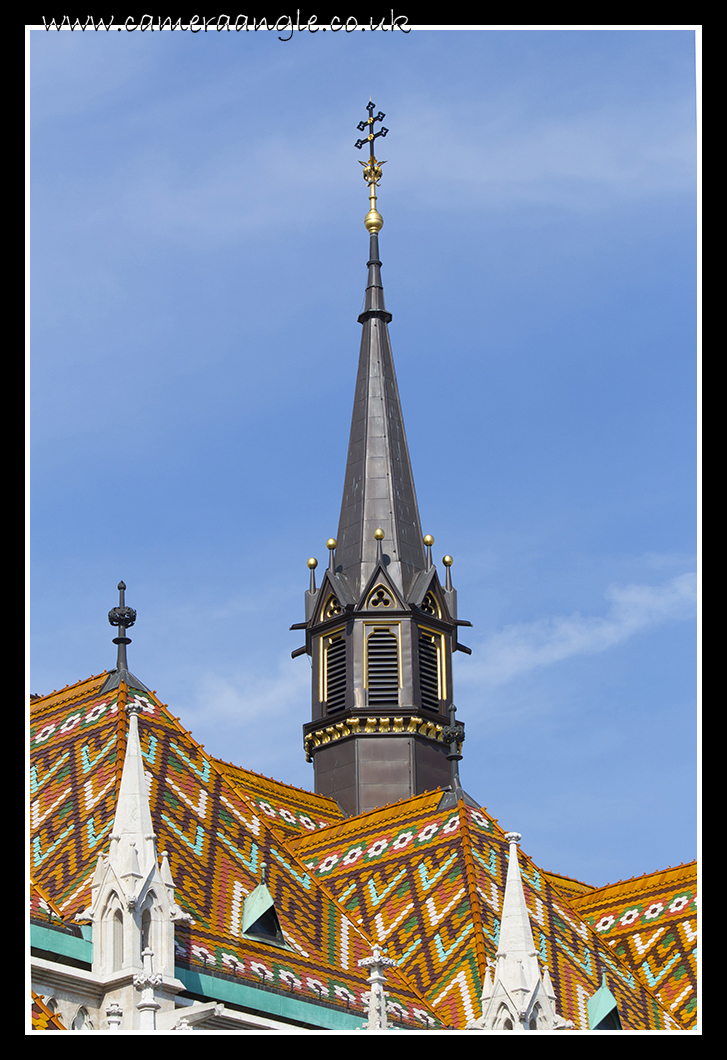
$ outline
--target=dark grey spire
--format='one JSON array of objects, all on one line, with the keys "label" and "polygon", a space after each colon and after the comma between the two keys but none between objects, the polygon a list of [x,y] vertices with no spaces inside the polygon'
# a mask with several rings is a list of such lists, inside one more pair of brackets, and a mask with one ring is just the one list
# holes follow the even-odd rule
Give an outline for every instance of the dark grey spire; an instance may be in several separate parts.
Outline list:
[{"label": "dark grey spire", "polygon": [[375,529],[384,529],[383,552],[388,559],[388,573],[407,595],[415,576],[427,566],[416,496],[388,330],[391,315],[385,308],[378,243],[378,232],[371,233],[365,308],[359,317],[363,329],[339,528],[336,568],[347,576],[355,597],[359,595],[373,571],[376,561]]},{"label": "dark grey spire", "polygon": [[136,611],[125,604],[125,594],[126,586],[124,582],[120,581],[117,587],[119,592],[119,605],[111,609],[108,615],[109,624],[119,629],[119,635],[112,640],[117,646],[117,659],[116,668],[110,672],[100,691],[102,693],[118,686],[122,680],[130,687],[143,691],[150,691],[128,669],[126,646],[131,643],[131,639],[126,636],[126,631],[133,626],[136,620]]},{"label": "dark grey spire", "polygon": [[364,222],[371,238],[365,306],[359,318],[363,330],[338,536],[327,541],[331,559],[318,588],[312,575],[305,597],[305,621],[290,628],[305,629],[306,642],[291,655],[310,655],[312,666],[312,718],[303,728],[306,757],[314,763],[316,791],[336,798],[344,812],[356,814],[426,791],[442,788],[453,806],[463,797],[457,769],[465,728],[450,715],[450,731],[445,727],[452,698],[452,652],[467,649],[457,640],[458,619],[451,577],[443,589],[431,558],[432,535],[423,539],[388,330],[391,315],[385,307],[378,238],[384,220],[376,208],[376,191],[384,163],[374,158],[373,142],[387,130],[373,131],[384,115],[373,116],[374,104],[368,103],[369,118],[358,125],[369,134],[355,145],[371,147],[363,175],[369,187],[370,208]]}]

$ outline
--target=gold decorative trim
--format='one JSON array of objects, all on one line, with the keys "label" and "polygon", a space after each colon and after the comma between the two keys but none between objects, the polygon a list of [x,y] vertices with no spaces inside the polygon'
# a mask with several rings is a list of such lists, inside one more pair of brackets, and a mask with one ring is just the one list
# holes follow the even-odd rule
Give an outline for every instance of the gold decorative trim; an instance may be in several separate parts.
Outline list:
[{"label": "gold decorative trim", "polygon": [[405,717],[366,717],[365,728],[361,728],[362,719],[354,718],[334,724],[307,734],[304,739],[304,747],[307,761],[312,761],[312,752],[321,746],[345,737],[353,735],[416,734],[437,742],[443,743],[443,725],[415,715],[407,718],[409,726],[405,727]]}]

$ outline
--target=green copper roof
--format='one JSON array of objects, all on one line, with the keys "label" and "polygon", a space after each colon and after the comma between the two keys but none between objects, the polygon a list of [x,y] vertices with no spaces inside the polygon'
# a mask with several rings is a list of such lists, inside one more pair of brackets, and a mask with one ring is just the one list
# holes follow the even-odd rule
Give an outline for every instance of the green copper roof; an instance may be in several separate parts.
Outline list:
[{"label": "green copper roof", "polygon": [[620,1029],[620,1020],[618,1015],[617,1002],[607,985],[606,978],[604,973],[601,986],[587,1002],[588,1021],[589,1029]]}]

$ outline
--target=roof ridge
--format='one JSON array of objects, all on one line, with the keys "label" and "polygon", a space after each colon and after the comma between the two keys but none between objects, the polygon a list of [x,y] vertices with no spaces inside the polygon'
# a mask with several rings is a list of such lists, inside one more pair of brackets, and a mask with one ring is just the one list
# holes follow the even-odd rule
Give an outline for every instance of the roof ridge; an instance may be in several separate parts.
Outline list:
[{"label": "roof ridge", "polygon": [[569,876],[563,873],[558,873],[550,870],[542,869],[540,870],[550,877],[554,877],[557,879],[562,879],[570,882],[575,883],[593,890],[597,889],[596,885],[593,885],[574,877]]},{"label": "roof ridge", "polygon": [[62,922],[67,923],[66,918],[54,900],[49,895],[47,891],[41,884],[37,883],[31,873],[30,880],[31,891],[35,890],[42,900],[46,903],[49,908]]},{"label": "roof ridge", "polygon": [[476,962],[478,963],[481,980],[484,985],[487,969],[487,955],[484,942],[484,929],[478,892],[476,872],[472,855],[472,844],[469,827],[469,821],[464,800],[459,798],[457,808],[460,820],[461,843],[465,868],[465,880],[467,888],[470,908],[475,929],[474,941]]},{"label": "roof ridge", "polygon": [[59,696],[83,685],[91,683],[95,681],[99,681],[108,674],[109,670],[104,670],[100,673],[91,675],[87,678],[79,680],[71,684],[68,684],[59,689],[55,689],[47,694],[30,694],[30,707],[32,713],[44,705],[44,701],[49,700],[55,696]]},{"label": "roof ridge", "polygon": [[605,884],[600,887],[594,887],[592,891],[588,892],[581,897],[585,898],[590,898],[602,891],[647,879],[651,876],[662,876],[670,872],[675,872],[683,868],[689,868],[698,864],[695,858],[691,861],[674,866],[669,866],[665,869],[655,870],[639,875]]},{"label": "roof ridge", "polygon": [[[308,839],[312,842],[319,839],[332,829],[337,828],[344,828],[348,825],[399,806],[405,803],[410,803],[418,799],[440,795],[443,789],[439,788],[390,803],[381,806],[357,815],[353,815],[342,820],[332,822],[323,828],[317,829],[315,833],[303,834],[292,840],[296,845],[296,849],[303,846]],[[405,816],[403,811],[395,816]]]},{"label": "roof ridge", "polygon": [[338,809],[338,804],[333,797],[319,793],[312,792],[308,789],[302,788],[284,781],[262,774],[238,765],[232,762],[227,762],[223,759],[213,758],[213,761],[223,766],[235,769],[252,777],[264,780],[281,787],[288,788],[292,790],[317,799],[326,800]]},{"label": "roof ridge", "polygon": [[[567,906],[572,915],[587,929],[597,953],[608,952],[609,962],[616,962],[629,974],[637,977],[642,989],[649,994],[666,1018],[675,1022],[680,1027],[684,1027],[681,1021],[677,1016],[671,1014],[657,992],[653,990],[643,976],[640,969],[636,969],[628,963],[615,951],[606,946],[602,938],[577,907],[572,903],[578,902],[578,898],[558,889],[556,885],[551,884],[557,892],[563,904]],[[581,898],[590,898],[593,892],[589,892]],[[529,858],[529,859],[536,868],[540,868]],[[544,873],[543,869],[538,870]]]}]

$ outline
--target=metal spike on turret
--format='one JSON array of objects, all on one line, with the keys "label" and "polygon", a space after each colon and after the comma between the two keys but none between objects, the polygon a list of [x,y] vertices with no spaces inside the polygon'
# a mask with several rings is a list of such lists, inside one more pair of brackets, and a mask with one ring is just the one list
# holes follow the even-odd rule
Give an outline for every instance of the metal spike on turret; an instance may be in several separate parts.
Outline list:
[{"label": "metal spike on turret", "polygon": [[110,624],[119,629],[119,635],[111,641],[117,645],[117,655],[116,668],[110,672],[99,692],[103,693],[119,686],[122,680],[126,683],[127,687],[146,692],[151,691],[128,670],[127,651],[127,645],[131,643],[131,639],[125,635],[127,630],[133,626],[136,620],[137,614],[134,609],[126,605],[125,598],[126,584],[121,580],[117,586],[119,593],[119,604],[108,612],[108,619]]}]

